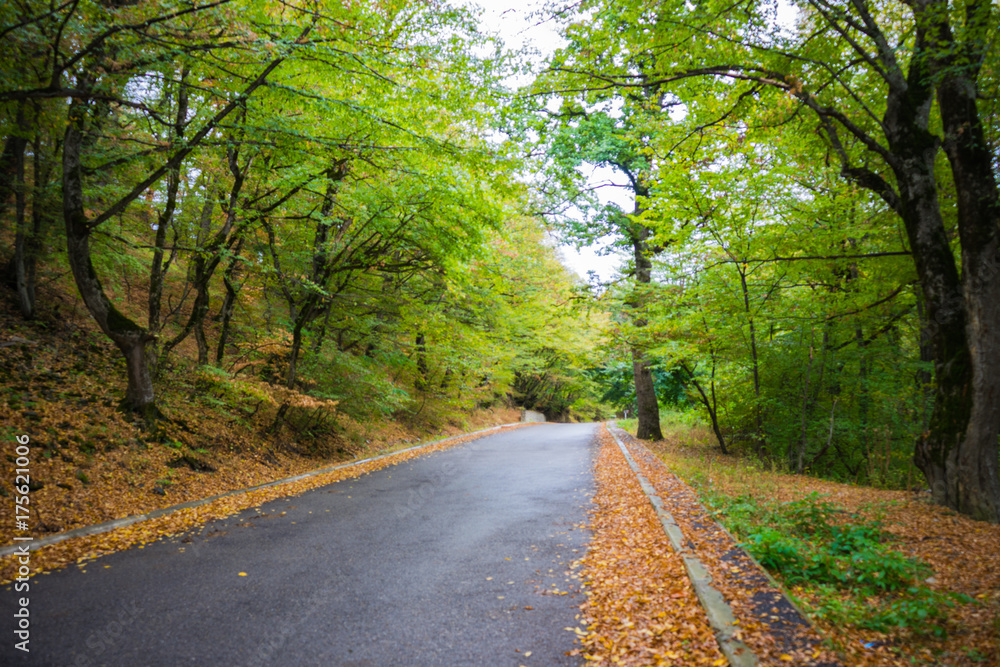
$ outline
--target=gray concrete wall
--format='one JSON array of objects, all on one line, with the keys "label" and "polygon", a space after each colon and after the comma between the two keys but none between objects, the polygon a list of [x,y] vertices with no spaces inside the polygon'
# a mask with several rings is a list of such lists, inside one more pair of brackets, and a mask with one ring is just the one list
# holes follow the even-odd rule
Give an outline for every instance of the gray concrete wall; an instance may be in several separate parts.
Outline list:
[{"label": "gray concrete wall", "polygon": [[529,410],[522,410],[521,423],[539,423],[548,421],[543,413]]}]

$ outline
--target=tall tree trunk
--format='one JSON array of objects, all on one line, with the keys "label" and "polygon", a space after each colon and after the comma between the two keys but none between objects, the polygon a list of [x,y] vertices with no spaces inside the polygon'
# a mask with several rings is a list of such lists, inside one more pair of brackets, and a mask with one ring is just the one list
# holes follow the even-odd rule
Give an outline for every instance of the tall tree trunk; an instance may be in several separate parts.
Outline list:
[{"label": "tall tree trunk", "polygon": [[925,439],[918,449],[918,464],[936,479],[931,488],[936,500],[974,517],[1000,523],[1000,333],[1000,194],[993,169],[993,149],[985,138],[977,103],[977,82],[992,28],[992,2],[967,2],[965,9],[965,42],[960,48],[942,49],[939,44],[955,44],[945,7],[932,8],[928,16],[933,25],[929,31],[938,79],[937,96],[944,128],[944,148],[950,164],[957,197],[962,274],[962,293],[965,309],[965,333],[971,373],[962,373],[962,386],[954,386],[942,402],[949,406],[960,398],[966,406],[952,418],[943,411],[938,422],[946,426],[948,438]]},{"label": "tall tree trunk", "polygon": [[[631,350],[633,365],[633,377],[635,386],[637,403],[637,437],[646,440],[659,440],[663,439],[659,416],[659,404],[656,394],[649,360],[637,343],[633,341]],[[649,256],[650,248],[646,242],[650,235],[649,229],[637,223],[633,223],[631,232],[635,267],[635,279],[640,289],[651,283],[652,263]],[[648,192],[642,187],[636,184],[635,189],[637,200],[635,210],[636,214],[641,213],[640,198],[648,196]],[[643,306],[644,296],[639,296],[631,304],[638,312]],[[634,319],[634,324],[638,329],[646,326],[645,317],[639,316]]]},{"label": "tall tree trunk", "polygon": [[235,285],[235,275],[240,263],[239,255],[243,244],[243,238],[241,237],[234,248],[226,269],[223,274],[223,281],[226,292],[220,314],[221,318],[220,333],[216,352],[215,363],[220,365],[224,356],[230,330],[230,325],[235,306],[238,291]]},{"label": "tall tree trunk", "polygon": [[[961,41],[951,33],[952,8],[937,0],[908,3],[914,17],[914,40],[905,74],[885,36],[871,24],[888,89],[882,126],[889,147],[875,149],[894,172],[895,189],[880,176],[864,167],[851,167],[830,120],[836,114],[803,93],[794,93],[824,118],[824,126],[833,145],[842,152],[844,175],[881,196],[902,218],[922,290],[934,360],[936,394],[927,429],[915,445],[914,462],[926,478],[935,501],[979,519],[1000,522],[1000,252],[1000,197],[977,105],[977,83],[993,29],[991,1],[971,0],[965,3]],[[943,141],[930,130],[930,117],[936,95],[944,133],[943,144],[951,169],[958,207],[957,224],[961,246],[961,273],[956,265],[940,206],[934,163]]]},{"label": "tall tree trunk", "polygon": [[25,104],[21,103],[18,108],[17,117],[19,136],[12,137],[13,177],[10,186],[14,193],[15,207],[15,250],[11,267],[21,315],[26,319],[32,319],[35,311],[35,257],[32,230],[27,221],[27,191],[25,161],[25,154],[28,142],[24,134],[27,130],[24,110]]},{"label": "tall tree trunk", "polygon": [[636,388],[637,408],[637,437],[646,440],[660,440],[663,436],[660,428],[659,413],[659,407],[649,362],[642,351],[636,347],[632,347],[633,375]]},{"label": "tall tree trunk", "polygon": [[85,103],[76,98],[70,105],[69,115],[70,121],[66,131],[63,149],[63,212],[67,237],[67,256],[73,276],[86,307],[103,332],[112,340],[126,358],[128,384],[121,407],[141,414],[149,423],[158,415],[153,384],[144,349],[153,339],[149,332],[116,309],[105,293],[93,265],[89,243],[91,227],[84,208],[81,156],[83,145],[83,123],[87,115]]},{"label": "tall tree trunk", "polygon": [[754,409],[756,431],[754,435],[754,449],[760,455],[763,450],[763,427],[761,409],[761,396],[758,352],[757,347],[755,321],[750,303],[748,284],[746,278],[747,268],[745,263],[735,262],[740,278],[745,312],[749,328],[751,359],[752,363],[754,396],[755,396]]},{"label": "tall tree trunk", "polygon": [[[914,5],[917,29],[916,44],[905,86],[890,89],[884,125],[894,161],[890,162],[899,188],[900,210],[920,280],[927,311],[930,337],[934,348],[936,393],[928,430],[916,443],[914,462],[923,473],[936,501],[979,519],[1000,521],[1000,479],[998,475],[998,438],[1000,434],[1000,277],[994,269],[999,266],[997,188],[976,107],[975,62],[960,67],[941,61],[945,43],[957,48],[948,28],[948,14],[936,6]],[[962,250],[962,278],[956,266],[941,213],[934,168],[940,141],[927,130],[935,77],[939,81],[937,94],[945,133],[945,149],[952,169],[958,202],[958,227]]]}]

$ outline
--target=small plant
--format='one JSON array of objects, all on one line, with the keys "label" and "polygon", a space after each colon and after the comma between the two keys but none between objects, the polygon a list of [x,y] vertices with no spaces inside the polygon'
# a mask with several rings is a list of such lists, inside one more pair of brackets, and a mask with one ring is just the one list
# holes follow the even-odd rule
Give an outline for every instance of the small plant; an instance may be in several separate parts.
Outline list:
[{"label": "small plant", "polygon": [[78,480],[85,485],[90,485],[90,479],[88,475],[82,470],[78,470],[75,475]]},{"label": "small plant", "polygon": [[932,572],[927,565],[891,549],[887,544],[889,536],[877,522],[860,521],[814,493],[802,499],[774,507],[762,506],[751,497],[713,498],[713,503],[729,529],[744,539],[743,545],[764,567],[780,576],[786,583],[806,587],[815,595],[814,613],[833,622],[884,632],[905,628],[914,633],[944,637],[947,609],[959,602],[968,602],[968,597],[936,592],[917,584]]},{"label": "small plant", "polygon": [[827,533],[831,530],[831,520],[839,510],[829,502],[820,500],[821,494],[814,492],[801,500],[788,503],[783,506],[782,513],[784,517],[792,523],[797,532],[806,534]]}]

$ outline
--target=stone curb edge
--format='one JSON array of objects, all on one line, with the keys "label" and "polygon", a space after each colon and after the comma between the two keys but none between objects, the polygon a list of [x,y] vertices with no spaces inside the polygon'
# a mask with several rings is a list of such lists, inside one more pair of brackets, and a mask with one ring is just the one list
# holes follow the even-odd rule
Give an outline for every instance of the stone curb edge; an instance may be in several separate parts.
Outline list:
[{"label": "stone curb edge", "polygon": [[[758,570],[778,592],[782,594],[788,604],[797,612],[804,622],[815,629],[815,625],[811,622],[810,617],[788,591],[784,585],[780,582],[749,552],[741,548],[743,555],[755,565]],[[713,518],[712,520],[721,531],[730,538],[734,544],[739,545],[741,541],[734,536],[725,526]],[[697,499],[698,495],[683,479],[678,478],[679,482],[689,489]],[[699,500],[698,505],[710,518],[713,514]],[[621,428],[615,424],[614,428]]]},{"label": "stone curb edge", "polygon": [[[147,520],[161,517],[182,510],[201,506],[222,498],[243,494],[257,490],[289,483],[346,468],[399,455],[403,453],[445,443],[454,440],[471,436],[479,436],[508,427],[521,425],[522,421],[492,427],[428,442],[377,456],[326,467],[246,488],[240,489],[147,512],[74,529],[48,537],[32,540],[27,547],[29,552],[67,540],[75,538],[100,534]],[[24,542],[17,544],[0,547],[0,558],[17,553],[23,553]]]},{"label": "stone curb edge", "polygon": [[616,442],[637,478],[643,491],[653,507],[658,518],[676,553],[681,557],[696,594],[706,612],[720,648],[732,667],[754,667],[759,664],[757,658],[743,642],[736,637],[737,630],[732,610],[719,591],[711,586],[711,576],[699,559],[685,546],[686,540],[681,529],[664,505],[652,484],[641,474],[638,465],[625,445],[611,429],[609,424],[608,432]]}]

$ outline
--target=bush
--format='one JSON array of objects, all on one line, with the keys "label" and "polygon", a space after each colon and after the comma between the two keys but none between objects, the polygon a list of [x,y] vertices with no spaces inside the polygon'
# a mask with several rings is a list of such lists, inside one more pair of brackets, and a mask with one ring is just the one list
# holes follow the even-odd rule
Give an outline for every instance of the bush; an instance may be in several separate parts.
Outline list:
[{"label": "bush", "polygon": [[948,609],[958,601],[969,601],[968,597],[932,591],[920,583],[931,571],[927,565],[890,548],[888,535],[877,522],[870,522],[851,515],[814,493],[804,499],[771,507],[761,506],[751,497],[729,498],[714,496],[712,500],[727,527],[744,540],[742,546],[766,568],[788,584],[805,587],[817,596],[818,602],[810,611],[830,621],[883,632],[904,628],[916,633],[944,636]]}]

